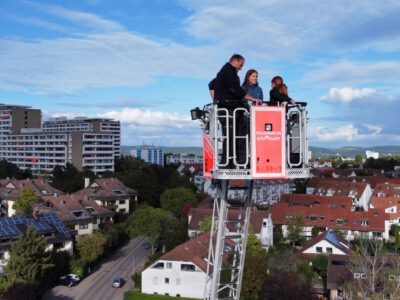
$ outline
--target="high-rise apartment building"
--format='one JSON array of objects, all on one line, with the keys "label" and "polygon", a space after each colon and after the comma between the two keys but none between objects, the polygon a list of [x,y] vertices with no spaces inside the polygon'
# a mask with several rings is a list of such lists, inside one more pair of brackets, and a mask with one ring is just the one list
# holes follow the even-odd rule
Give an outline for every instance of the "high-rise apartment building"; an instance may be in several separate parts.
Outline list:
[{"label": "high-rise apartment building", "polygon": [[96,173],[102,173],[106,171],[114,171],[114,159],[120,156],[120,125],[118,121],[107,119],[93,119],[81,118],[69,120],[65,118],[50,119],[41,125],[41,111],[26,106],[0,105],[0,159],[5,159],[16,165],[21,169],[30,169],[33,173],[44,175],[51,172],[57,164],[63,166],[67,163],[73,164],[78,170],[89,169]]},{"label": "high-rise apartment building", "polygon": [[143,145],[141,146],[137,146],[131,150],[130,149],[130,154],[133,156],[143,160],[151,164],[157,164],[163,166],[164,166],[164,152],[163,148],[156,146]]},{"label": "high-rise apartment building", "polygon": [[120,127],[120,122],[115,120],[100,118],[95,118],[77,117],[73,119],[68,119],[65,117],[60,117],[56,118],[52,118],[46,121],[44,121],[42,127],[44,132],[88,132],[97,133],[114,134],[114,154],[118,159],[121,155]]}]

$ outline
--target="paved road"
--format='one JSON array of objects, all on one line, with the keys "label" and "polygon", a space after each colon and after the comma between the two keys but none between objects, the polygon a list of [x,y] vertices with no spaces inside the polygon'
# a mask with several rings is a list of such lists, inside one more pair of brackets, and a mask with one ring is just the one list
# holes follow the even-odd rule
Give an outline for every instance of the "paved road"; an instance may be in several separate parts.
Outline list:
[{"label": "paved road", "polygon": [[[132,288],[133,283],[130,277],[134,267],[136,271],[140,271],[146,259],[151,250],[151,248],[147,238],[143,237],[137,237],[122,248],[118,250],[108,258],[89,276],[80,282],[77,286],[73,287],[57,286],[47,292],[41,300],[70,300],[74,299],[81,300],[122,300],[124,292]],[[123,277],[127,282],[120,288],[112,288],[112,279],[117,276]]]}]

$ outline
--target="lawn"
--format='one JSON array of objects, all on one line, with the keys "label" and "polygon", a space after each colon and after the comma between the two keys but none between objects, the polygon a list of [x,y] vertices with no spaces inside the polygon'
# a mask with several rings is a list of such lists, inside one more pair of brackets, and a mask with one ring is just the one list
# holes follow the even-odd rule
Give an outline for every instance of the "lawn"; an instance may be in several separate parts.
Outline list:
[{"label": "lawn", "polygon": [[169,296],[158,295],[148,294],[144,294],[139,292],[129,291],[124,294],[124,300],[166,300],[171,299],[190,300],[196,300],[193,298],[173,297]]}]

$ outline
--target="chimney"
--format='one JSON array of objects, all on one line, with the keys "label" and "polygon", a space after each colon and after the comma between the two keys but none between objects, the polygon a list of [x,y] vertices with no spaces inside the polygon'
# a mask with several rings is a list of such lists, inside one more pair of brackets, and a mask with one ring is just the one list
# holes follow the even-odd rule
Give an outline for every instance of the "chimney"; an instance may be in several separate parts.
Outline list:
[{"label": "chimney", "polygon": [[84,181],[85,179],[84,184],[84,188],[88,188],[90,184],[90,178],[85,178]]}]

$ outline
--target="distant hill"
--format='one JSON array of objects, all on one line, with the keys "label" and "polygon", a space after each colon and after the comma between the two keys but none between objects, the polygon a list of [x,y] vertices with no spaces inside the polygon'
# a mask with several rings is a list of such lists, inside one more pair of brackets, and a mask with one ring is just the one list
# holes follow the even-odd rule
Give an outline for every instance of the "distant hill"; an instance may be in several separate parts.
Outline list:
[{"label": "distant hill", "polygon": [[[362,155],[364,157],[367,150],[379,152],[381,156],[382,155],[395,154],[400,155],[400,146],[388,146],[362,147],[343,147],[332,149],[317,147],[309,146],[312,153],[312,157],[331,156],[337,155],[347,157],[353,157],[358,154]],[[202,147],[164,147],[164,153],[182,153],[180,152],[191,154],[202,154]],[[122,146],[121,150],[123,154],[129,154],[129,150],[135,146]]]},{"label": "distant hill", "polygon": [[366,150],[378,152],[381,156],[392,154],[392,155],[396,154],[396,155],[400,154],[400,146],[386,146],[364,147],[343,147],[332,149],[323,148],[310,146],[310,149],[312,153],[312,157],[329,156],[336,155],[348,157],[353,157],[358,154],[362,155],[364,158],[366,155]]}]

